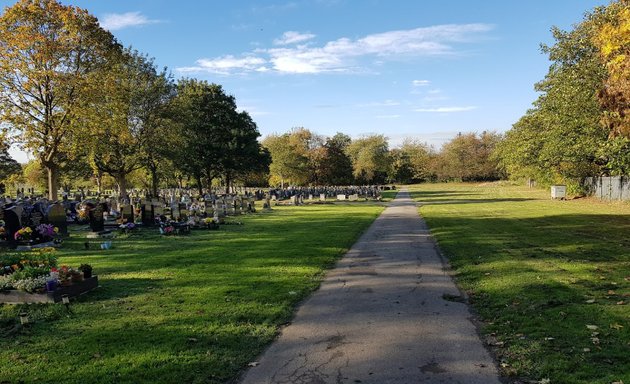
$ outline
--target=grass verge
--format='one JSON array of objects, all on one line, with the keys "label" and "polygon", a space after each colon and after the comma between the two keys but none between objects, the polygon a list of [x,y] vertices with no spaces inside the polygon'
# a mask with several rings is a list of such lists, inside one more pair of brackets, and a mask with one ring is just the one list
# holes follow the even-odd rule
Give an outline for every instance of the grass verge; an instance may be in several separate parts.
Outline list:
[{"label": "grass verge", "polygon": [[[216,231],[195,231],[189,236],[160,237],[155,229],[147,229],[115,239],[111,250],[96,250],[98,245],[95,241],[87,251],[84,246],[85,239],[75,233],[58,253],[61,263],[76,266],[82,263],[92,264],[102,287],[72,302],[69,313],[63,305],[0,305],[0,383],[228,383],[273,340],[280,325],[289,321],[296,305],[318,286],[325,268],[330,267],[352,244],[384,208],[375,204],[337,205],[327,204],[298,207],[276,207],[273,212],[239,217],[244,225],[227,225]],[[16,331],[17,314],[25,310],[33,323]]]},{"label": "grass verge", "polygon": [[548,192],[492,183],[479,185],[465,184],[429,184],[409,187],[412,197],[422,203],[420,211],[455,271],[458,284],[468,293],[472,304],[484,322],[483,333],[498,357],[503,375],[537,382],[566,383],[630,383],[630,236],[630,205],[626,203],[606,203],[591,199],[551,201]]}]

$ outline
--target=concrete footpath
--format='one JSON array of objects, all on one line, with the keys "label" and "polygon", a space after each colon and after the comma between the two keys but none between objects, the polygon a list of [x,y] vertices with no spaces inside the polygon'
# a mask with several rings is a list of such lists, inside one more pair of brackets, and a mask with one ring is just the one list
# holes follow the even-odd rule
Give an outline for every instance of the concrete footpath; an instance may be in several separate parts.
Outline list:
[{"label": "concrete footpath", "polygon": [[466,305],[452,300],[460,294],[444,267],[427,227],[418,214],[416,205],[403,190],[352,248],[327,275],[320,288],[299,309],[292,323],[284,329],[279,337],[260,358],[258,365],[249,369],[242,377],[242,384],[276,383],[299,384],[340,383],[446,383],[485,384],[500,383],[496,367],[477,334]]}]

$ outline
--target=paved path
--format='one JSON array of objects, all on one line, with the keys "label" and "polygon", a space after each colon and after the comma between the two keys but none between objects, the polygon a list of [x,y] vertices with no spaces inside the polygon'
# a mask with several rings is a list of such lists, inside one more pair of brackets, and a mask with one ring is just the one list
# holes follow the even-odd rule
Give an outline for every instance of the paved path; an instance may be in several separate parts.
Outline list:
[{"label": "paved path", "polygon": [[260,358],[258,366],[249,369],[243,377],[242,384],[280,383],[295,384],[350,383],[445,383],[486,384],[499,383],[496,367],[481,342],[470,319],[470,314],[465,304],[444,300],[445,295],[460,295],[450,276],[446,273],[424,221],[419,217],[416,205],[403,190],[329,274],[320,287],[299,309],[292,323],[283,330],[280,336]]}]

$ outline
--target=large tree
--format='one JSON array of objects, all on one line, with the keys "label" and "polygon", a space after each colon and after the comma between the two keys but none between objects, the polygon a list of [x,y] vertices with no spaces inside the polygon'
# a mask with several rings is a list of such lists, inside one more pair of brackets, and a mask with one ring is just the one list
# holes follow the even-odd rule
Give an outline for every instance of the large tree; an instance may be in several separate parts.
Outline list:
[{"label": "large tree", "polygon": [[356,180],[361,183],[381,183],[385,182],[390,171],[391,164],[387,139],[384,135],[370,135],[352,141],[347,147],[346,152],[351,160],[353,167],[353,174]]},{"label": "large tree", "polygon": [[600,149],[606,147],[608,134],[600,125],[602,110],[597,97],[598,91],[602,89],[606,75],[606,69],[602,62],[600,53],[593,43],[594,35],[604,21],[605,8],[597,8],[572,30],[567,32],[556,28],[552,30],[556,43],[552,46],[543,46],[543,52],[547,53],[552,63],[546,78],[537,84],[536,88],[541,94],[531,110],[515,124],[499,147],[499,153],[502,163],[511,174],[535,178],[543,184],[562,182],[577,190],[584,177],[592,176],[603,170],[607,161]]},{"label": "large tree", "polygon": [[315,148],[317,148],[321,138],[301,126],[293,129],[289,132],[281,135],[269,135],[263,141],[263,146],[271,153],[272,161],[270,167],[270,183],[273,185],[281,185],[283,188],[286,183],[297,185],[303,185],[309,183],[312,179],[313,164],[311,157]]},{"label": "large tree", "polygon": [[235,178],[251,171],[265,170],[269,162],[268,155],[261,147],[257,141],[259,134],[256,124],[246,112],[238,112],[234,97],[225,93],[220,85],[192,79],[181,79],[177,87],[177,94],[171,106],[172,124],[179,134],[173,140],[171,156],[176,167],[194,179],[201,194],[204,184],[209,187],[213,179],[223,177],[228,191]]},{"label": "large tree", "polygon": [[141,156],[141,137],[145,123],[146,107],[145,99],[150,96],[152,78],[155,74],[152,62],[144,56],[130,49],[126,49],[117,55],[112,55],[102,76],[100,84],[92,90],[99,99],[89,103],[81,120],[86,129],[81,132],[82,149],[86,149],[92,166],[96,173],[107,174],[115,179],[121,198],[127,198],[127,175],[142,167]]},{"label": "large tree", "polygon": [[77,116],[81,114],[82,102],[89,98],[89,83],[96,80],[99,76],[90,76],[106,62],[111,51],[117,49],[118,45],[112,35],[100,27],[97,19],[80,8],[62,5],[54,0],[22,0],[7,9],[0,18],[0,119],[21,133],[19,138],[24,148],[35,153],[47,171],[49,197],[53,200],[57,199],[59,172],[62,163],[72,157],[73,131],[77,129]]},{"label": "large tree", "polygon": [[151,176],[151,190],[157,195],[158,169],[164,153],[164,146],[169,144],[169,133],[166,125],[165,110],[173,95],[173,85],[166,71],[158,72],[152,59],[130,48],[111,58],[98,89],[94,89],[94,93],[100,96],[98,100],[90,104],[84,117],[84,124],[89,130],[84,131],[83,140],[87,148],[92,165],[97,173],[104,173],[113,177],[116,181],[121,197],[127,198],[127,175],[145,166]]}]

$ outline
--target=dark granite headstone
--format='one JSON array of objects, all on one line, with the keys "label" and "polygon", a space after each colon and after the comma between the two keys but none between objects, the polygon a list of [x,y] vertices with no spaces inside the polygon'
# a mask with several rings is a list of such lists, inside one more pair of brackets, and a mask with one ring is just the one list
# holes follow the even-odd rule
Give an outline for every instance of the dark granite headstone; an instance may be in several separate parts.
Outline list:
[{"label": "dark granite headstone", "polygon": [[68,234],[67,228],[67,224],[66,213],[64,208],[62,204],[54,203],[48,207],[48,211],[47,214],[48,218],[48,222],[54,226],[59,228],[59,233],[65,236]]},{"label": "dark granite headstone", "polygon": [[7,236],[7,242],[13,246],[16,245],[17,242],[14,237],[15,233],[21,228],[19,217],[16,211],[18,207],[14,206],[3,211],[5,224],[5,228]]},{"label": "dark granite headstone", "polygon": [[103,214],[105,210],[104,204],[97,204],[93,209],[89,211],[89,224],[92,232],[100,232],[104,230],[104,218]]},{"label": "dark granite headstone", "polygon": [[134,217],[133,208],[131,205],[127,204],[128,205],[122,205],[121,208],[121,217],[123,221],[125,220],[129,223],[133,223],[134,221]]},{"label": "dark granite headstone", "polygon": [[154,224],[154,216],[153,205],[149,203],[147,203],[143,205],[142,212],[142,221],[143,225],[149,226]]}]

